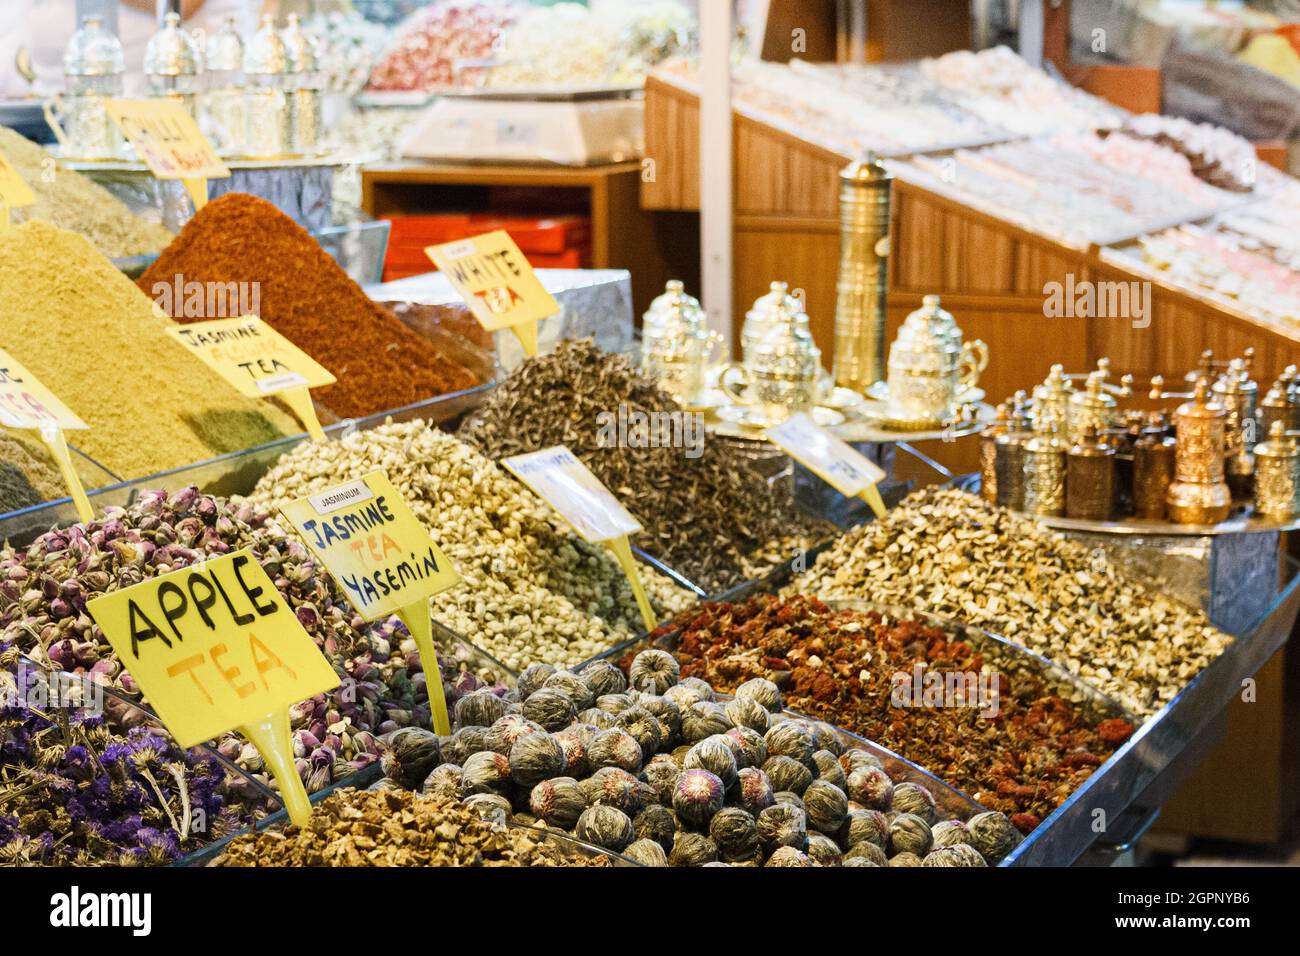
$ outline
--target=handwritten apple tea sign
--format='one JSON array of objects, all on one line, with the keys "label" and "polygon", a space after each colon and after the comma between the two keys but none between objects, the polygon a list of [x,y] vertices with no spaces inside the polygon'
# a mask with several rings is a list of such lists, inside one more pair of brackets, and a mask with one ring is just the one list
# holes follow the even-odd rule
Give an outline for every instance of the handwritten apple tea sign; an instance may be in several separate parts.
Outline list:
[{"label": "handwritten apple tea sign", "polygon": [[309,548],[339,584],[365,621],[381,620],[396,614],[406,625],[419,650],[436,731],[441,734],[450,733],[450,724],[433,637],[428,598],[460,583],[460,575],[383,472],[376,471],[357,480],[291,502],[280,509],[306,541]]},{"label": "handwritten apple tea sign", "polygon": [[254,743],[275,776],[292,821],[302,827],[310,816],[310,802],[294,766],[287,709],[294,704],[339,686],[340,679],[285,601],[250,549],[242,549],[88,600],[87,608],[122,662],[180,746],[189,748],[235,728]]},{"label": "handwritten apple tea sign", "polygon": [[517,336],[529,356],[536,355],[538,345],[537,322],[560,312],[561,306],[544,287],[513,239],[502,229],[473,238],[429,247],[424,250],[466,302],[481,326],[490,333],[509,327]]}]

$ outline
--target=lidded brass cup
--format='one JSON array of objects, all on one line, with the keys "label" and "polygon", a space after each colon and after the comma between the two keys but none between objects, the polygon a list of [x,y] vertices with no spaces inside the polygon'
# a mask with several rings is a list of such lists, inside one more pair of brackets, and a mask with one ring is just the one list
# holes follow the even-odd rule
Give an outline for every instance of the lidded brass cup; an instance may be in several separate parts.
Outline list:
[{"label": "lidded brass cup", "polygon": [[1208,381],[1203,378],[1197,381],[1194,399],[1180,406],[1175,413],[1176,443],[1175,479],[1167,492],[1168,519],[1180,524],[1216,524],[1225,520],[1231,511],[1231,494],[1224,476],[1225,431],[1227,415],[1225,408],[1211,397]]}]

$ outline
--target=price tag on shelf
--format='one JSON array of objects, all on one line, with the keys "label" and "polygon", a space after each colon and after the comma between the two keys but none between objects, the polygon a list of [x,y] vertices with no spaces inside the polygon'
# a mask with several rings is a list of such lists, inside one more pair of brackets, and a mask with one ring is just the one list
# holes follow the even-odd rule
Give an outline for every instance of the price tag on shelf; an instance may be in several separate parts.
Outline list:
[{"label": "price tag on shelf", "polygon": [[58,465],[80,519],[89,522],[93,517],[93,510],[72,461],[64,430],[84,430],[89,426],[43,385],[20,363],[0,348],[0,425],[15,429],[36,431]]},{"label": "price tag on shelf", "polygon": [[308,796],[294,765],[288,714],[289,706],[338,686],[341,681],[249,549],[242,549],[89,600],[87,608],[122,662],[180,746],[188,748],[235,728],[253,742],[274,774],[292,822],[305,827],[311,814]]},{"label": "price tag on shelf", "polygon": [[180,179],[190,194],[197,210],[207,203],[207,179],[230,177],[230,171],[215,153],[193,118],[179,101],[165,98],[139,100],[110,99],[105,101],[106,111],[135,149],[137,154],[158,179]]},{"label": "price tag on shelf", "polygon": [[303,423],[312,438],[323,440],[325,435],[316,416],[309,389],[333,384],[336,380],[333,375],[282,335],[254,315],[237,318],[212,320],[168,327],[167,332],[247,397],[258,398],[279,395]]},{"label": "price tag on shelf", "polygon": [[781,423],[766,430],[766,437],[846,497],[859,497],[866,501],[878,517],[884,517],[886,510],[877,486],[886,476],[885,471],[846,443],[825,431],[804,413],[796,413]]},{"label": "price tag on shelf", "polygon": [[9,162],[2,152],[0,152],[0,229],[6,228],[10,225],[9,209],[28,206],[36,203],[36,196],[30,187],[18,172]]},{"label": "price tag on shelf", "polygon": [[656,625],[654,614],[643,588],[631,549],[629,536],[643,530],[641,525],[587,467],[565,446],[556,446],[536,452],[503,459],[502,464],[549,504],[589,543],[606,543],[611,548],[629,580],[647,631],[653,630]]},{"label": "price tag on shelf", "polygon": [[384,473],[376,471],[360,479],[291,502],[281,509],[366,621],[376,621],[397,614],[406,625],[419,649],[437,733],[450,734],[450,724],[433,637],[428,598],[460,583],[460,576],[451,561],[444,555]]},{"label": "price tag on shelf", "polygon": [[544,287],[512,238],[502,229],[481,236],[426,248],[425,252],[444,274],[466,302],[483,329],[492,332],[508,327],[518,336],[528,356],[537,355],[538,341],[537,322],[560,312],[560,305]]}]

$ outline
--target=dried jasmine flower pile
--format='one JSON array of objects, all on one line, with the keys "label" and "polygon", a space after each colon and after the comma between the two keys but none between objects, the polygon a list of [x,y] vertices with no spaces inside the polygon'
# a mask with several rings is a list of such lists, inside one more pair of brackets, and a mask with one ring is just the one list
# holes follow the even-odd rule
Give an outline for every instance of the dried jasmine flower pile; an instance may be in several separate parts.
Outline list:
[{"label": "dried jasmine flower pile", "polygon": [[[150,492],[130,508],[110,507],[93,522],[45,533],[23,550],[0,549],[0,641],[10,642],[40,665],[89,676],[136,700],[140,691],[85,608],[89,599],[230,551],[250,546],[284,598],[342,679],[339,688],[294,705],[291,711],[297,769],[312,792],[379,759],[378,735],[412,724],[428,724],[430,717],[425,680],[414,643],[395,619],[369,626],[354,612],[331,578],[317,566],[305,547],[262,512],[203,494],[191,487],[172,495]],[[217,744],[220,752],[270,787],[274,784],[255,747],[231,733]],[[483,686],[471,675],[458,676],[453,656],[442,662],[449,707],[458,695]]]},{"label": "dried jasmine flower pile", "polygon": [[56,866],[155,865],[170,863],[252,820],[242,805],[226,801],[225,770],[215,758],[201,750],[181,751],[162,728],[142,724],[126,728],[83,706],[50,705],[50,685],[43,672],[22,661],[17,648],[0,643],[0,866],[52,865]]},{"label": "dried jasmine flower pile", "polygon": [[1151,716],[1226,649],[1232,639],[1211,626],[1206,616],[1124,575],[1109,562],[1098,561],[1091,550],[1035,522],[960,491],[928,489],[909,496],[884,519],[847,532],[789,587],[790,593],[808,593],[823,600],[862,599],[918,609],[988,629],[1053,660],[1140,717]]},{"label": "dried jasmine flower pile", "polygon": [[[460,572],[462,583],[430,600],[435,618],[516,670],[533,660],[576,665],[639,631],[643,626],[628,582],[608,549],[583,542],[532,492],[470,447],[422,421],[387,424],[331,442],[302,444],[281,459],[261,480],[248,501],[268,509],[382,469]],[[644,566],[639,573],[655,608],[662,617],[672,615],[689,604],[691,594]]]},{"label": "dried jasmine flower pile", "polygon": [[626,673],[606,661],[592,662],[576,673],[534,663],[520,675],[516,701],[481,692],[464,696],[455,705],[454,732],[446,738],[412,727],[387,737],[384,764],[389,787],[417,788],[427,796],[460,800],[485,818],[565,831],[580,840],[652,866],[981,866],[1001,860],[1021,839],[1005,814],[985,811],[962,823],[923,785],[890,777],[875,754],[844,746],[841,735],[826,723],[797,719],[783,712],[781,692],[770,680],[749,681],[724,703],[702,679],[680,676],[676,659],[661,650],[646,650],[632,660]]},{"label": "dried jasmine flower pile", "polygon": [[[722,690],[735,691],[756,678],[774,682],[790,709],[829,721],[880,744],[925,768],[987,808],[1007,812],[1020,831],[1028,833],[1069,796],[1134,730],[1128,721],[1116,718],[1097,720],[1046,687],[1041,677],[1024,667],[1011,674],[990,663],[979,650],[939,628],[914,621],[887,623],[879,614],[831,610],[815,599],[797,596],[784,601],[773,597],[756,598],[740,605],[705,603],[662,629],[684,676],[700,677]],[[918,663],[927,674],[988,675],[999,680],[995,714],[986,715],[977,697],[960,706],[900,706],[894,699],[896,675],[911,677]]]},{"label": "dried jasmine flower pile", "polygon": [[318,867],[323,866],[378,867],[430,866],[443,867],[516,867],[609,866],[608,856],[588,856],[567,852],[540,834],[491,822],[456,801],[433,799],[395,790],[360,791],[349,788],[330,795],[315,807],[307,829],[293,827],[241,836],[232,841],[213,865],[224,867]]},{"label": "dried jasmine flower pile", "polygon": [[691,458],[683,447],[672,447],[670,429],[661,437],[665,447],[623,447],[602,438],[602,424],[625,407],[628,413],[685,415],[677,403],[652,380],[643,376],[623,357],[602,352],[589,341],[564,342],[551,353],[529,360],[500,385],[463,425],[459,436],[495,460],[560,444],[568,446],[642,523],[644,530],[633,542],[713,594],[754,576],[833,533],[833,529],[801,514],[786,488],[771,486],[727,445],[705,440],[701,426],[702,455]]}]

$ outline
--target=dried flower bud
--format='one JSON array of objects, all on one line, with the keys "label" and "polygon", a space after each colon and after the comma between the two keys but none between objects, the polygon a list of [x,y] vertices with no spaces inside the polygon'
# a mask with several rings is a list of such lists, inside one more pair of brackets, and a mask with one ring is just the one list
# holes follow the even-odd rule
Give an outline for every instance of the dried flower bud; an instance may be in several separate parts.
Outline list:
[{"label": "dried flower bud", "polygon": [[669,865],[677,867],[700,867],[718,861],[718,849],[713,840],[703,834],[684,831],[677,835],[672,851],[669,856]]},{"label": "dried flower bud", "polygon": [[519,715],[506,714],[488,727],[483,743],[488,749],[504,756],[508,756],[516,741],[525,735],[545,732],[541,726]]},{"label": "dried flower bud", "polygon": [[997,864],[1024,839],[1005,814],[991,811],[978,814],[970,818],[966,825],[970,838],[970,844],[991,864]]},{"label": "dried flower bud", "polygon": [[513,781],[521,786],[530,788],[544,780],[562,775],[565,770],[564,752],[560,744],[549,733],[532,733],[517,739],[510,752],[508,760]]},{"label": "dried flower bud", "polygon": [[397,730],[388,736],[384,743],[386,749],[381,759],[381,765],[386,776],[410,790],[417,788],[441,760],[438,735],[420,728],[408,727]]},{"label": "dried flower bud", "polygon": [[505,715],[507,703],[490,690],[485,689],[473,692],[457,700],[454,709],[454,718],[458,727],[471,726],[489,727],[497,720]]},{"label": "dried flower bud", "polygon": [[828,750],[819,750],[813,754],[813,762],[816,768],[816,779],[823,780],[842,790],[847,792],[847,777],[836,755]]},{"label": "dried flower bud", "polygon": [[928,852],[931,846],[931,832],[928,822],[915,814],[900,813],[890,822],[890,849],[892,853],[910,852],[922,857]]},{"label": "dried flower bud", "polygon": [[904,782],[894,785],[892,809],[900,813],[909,813],[920,817],[932,826],[938,817],[935,799],[929,790],[915,783]]},{"label": "dried flower bud", "polygon": [[738,783],[734,791],[736,804],[754,816],[775,803],[774,791],[766,774],[760,768],[749,767],[738,770]]},{"label": "dried flower bud", "polygon": [[846,848],[865,842],[870,842],[884,849],[888,844],[889,822],[883,813],[873,810],[855,810],[848,813],[838,835],[840,845]]},{"label": "dried flower bud", "polygon": [[809,867],[813,864],[807,855],[793,846],[781,846],[776,849],[765,863],[765,867]]},{"label": "dried flower bud", "polygon": [[903,868],[918,867],[922,866],[923,862],[922,857],[910,852],[900,852],[889,858],[887,866]]},{"label": "dried flower bud", "polygon": [[703,827],[722,808],[725,797],[725,789],[717,776],[704,769],[691,769],[682,771],[673,793],[672,805],[679,818],[691,825]]},{"label": "dried flower bud", "polygon": [[846,862],[852,859],[864,859],[872,866],[884,867],[888,866],[888,859],[883,849],[871,842],[862,842],[849,847],[844,856]]},{"label": "dried flower bud", "polygon": [[816,780],[811,782],[803,793],[805,811],[809,825],[819,832],[826,834],[836,834],[844,822],[848,812],[847,798],[841,789],[825,781]]},{"label": "dried flower bud", "polygon": [[579,671],[578,676],[589,686],[596,697],[609,694],[622,694],[628,687],[627,681],[620,669],[608,661],[593,661]]},{"label": "dried flower bud", "polygon": [[678,828],[678,821],[673,812],[665,806],[653,805],[644,808],[633,820],[634,831],[638,840],[647,839],[656,842],[666,852],[671,851]]},{"label": "dried flower bud", "polygon": [[588,805],[602,805],[613,806],[631,815],[637,813],[642,807],[640,784],[636,777],[617,767],[606,767],[598,770],[589,778],[580,783]]},{"label": "dried flower bud", "polygon": [[769,712],[774,713],[780,712],[784,706],[781,692],[775,683],[764,678],[752,678],[739,685],[734,692],[736,698],[743,698],[752,700]]},{"label": "dried flower bud", "polygon": [[542,686],[559,690],[569,695],[573,702],[576,710],[580,712],[593,706],[595,695],[587,684],[577,675],[569,671],[557,671],[545,679]]},{"label": "dried flower bud", "polygon": [[556,669],[553,665],[545,663],[533,663],[524,669],[517,679],[517,686],[521,699],[525,699],[537,690],[544,686],[545,682],[552,674],[556,673]]},{"label": "dried flower bud", "polygon": [[846,781],[846,793],[850,799],[866,808],[889,812],[893,805],[894,785],[884,770],[875,767],[864,766],[849,772]]},{"label": "dried flower bud", "polygon": [[[809,768],[812,766],[812,755],[817,749],[813,736],[801,722],[787,721],[771,727],[765,735],[765,743],[770,757],[786,756]],[[786,789],[778,785],[777,789]]]},{"label": "dried flower bud", "polygon": [[737,782],[737,765],[731,745],[723,735],[714,735],[697,743],[689,749],[683,761],[683,769],[704,769],[714,774],[722,783],[725,788],[729,788]]},{"label": "dried flower bud", "polygon": [[462,786],[462,797],[480,793],[493,793],[504,794],[508,792],[511,781],[509,758],[494,751],[483,751],[469,756],[463,765]]},{"label": "dried flower bud", "polygon": [[778,847],[788,846],[802,851],[807,845],[807,823],[805,814],[802,809],[785,804],[777,803],[761,812],[756,819],[761,844],[765,852],[773,855]]},{"label": "dried flower bud", "polygon": [[808,836],[807,855],[814,865],[826,867],[837,867],[842,865],[844,856],[843,852],[835,841],[822,833],[810,833]]},{"label": "dried flower bud", "polygon": [[612,806],[595,805],[582,812],[574,828],[574,835],[581,841],[616,852],[621,851],[633,841],[634,833],[631,820],[626,813]]},{"label": "dried flower bud", "polygon": [[723,734],[733,726],[721,705],[707,701],[701,701],[691,705],[682,715],[682,736],[687,743],[694,744],[714,734]]},{"label": "dried flower bud", "polygon": [[637,839],[623,850],[623,855],[632,860],[644,866],[653,867],[665,867],[669,866],[668,857],[663,847],[655,841],[650,839]]},{"label": "dried flower bud", "polygon": [[770,725],[769,713],[763,706],[753,699],[741,697],[736,697],[724,704],[724,711],[731,722],[736,727],[748,727],[760,733],[766,733]]},{"label": "dried flower bud", "polygon": [[527,719],[550,731],[562,730],[574,721],[576,710],[571,698],[560,689],[543,687],[530,695],[522,704],[522,715]]},{"label": "dried flower bud", "polygon": [[598,770],[604,767],[617,767],[634,774],[640,770],[643,758],[641,747],[631,735],[618,727],[599,732],[588,749],[588,762],[591,770]]},{"label": "dried flower bud", "polygon": [[570,777],[556,777],[537,784],[530,793],[529,804],[532,814],[549,825],[569,831],[573,828],[588,805],[584,791],[578,781]]},{"label": "dried flower bud", "polygon": [[654,649],[641,651],[633,660],[629,668],[629,684],[638,690],[652,694],[661,695],[672,686],[678,683],[680,672],[679,664],[672,655],[665,651]]},{"label": "dried flower bud", "polygon": [[450,763],[444,763],[433,770],[426,778],[421,787],[421,793],[442,799],[455,799],[459,797],[462,791],[463,770],[461,766]]},{"label": "dried flower bud", "polygon": [[740,808],[728,807],[719,811],[711,820],[709,826],[709,836],[717,847],[720,858],[728,862],[750,860],[759,854],[760,846],[756,820],[751,814]]},{"label": "dried flower bud", "polygon": [[770,757],[761,767],[767,775],[776,791],[785,791],[801,795],[813,781],[812,771],[804,764],[789,756],[779,755]]}]

